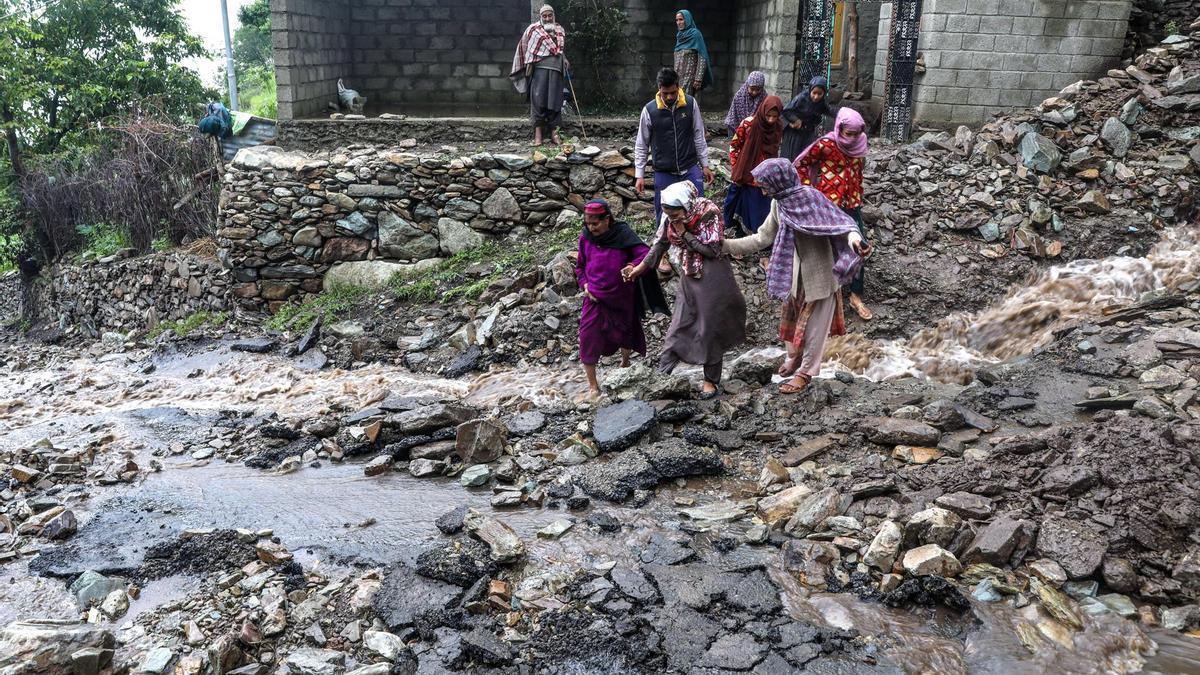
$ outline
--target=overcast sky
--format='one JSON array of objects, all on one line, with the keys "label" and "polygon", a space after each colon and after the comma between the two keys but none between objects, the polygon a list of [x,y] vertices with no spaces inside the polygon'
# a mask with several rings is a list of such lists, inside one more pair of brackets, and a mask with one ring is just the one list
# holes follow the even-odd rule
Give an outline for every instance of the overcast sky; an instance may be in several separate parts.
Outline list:
[{"label": "overcast sky", "polygon": [[[179,7],[190,27],[192,33],[199,36],[212,53],[213,58],[209,60],[193,60],[185,64],[198,70],[206,83],[213,83],[219,67],[224,62],[224,41],[222,25],[220,0],[180,0]],[[227,0],[232,32],[237,28],[237,13],[239,8],[250,3],[252,0]]]}]

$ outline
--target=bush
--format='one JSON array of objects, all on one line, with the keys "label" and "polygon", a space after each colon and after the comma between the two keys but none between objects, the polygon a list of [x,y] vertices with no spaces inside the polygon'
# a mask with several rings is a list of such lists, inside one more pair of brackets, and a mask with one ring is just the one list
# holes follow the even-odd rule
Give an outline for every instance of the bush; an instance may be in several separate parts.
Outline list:
[{"label": "bush", "polygon": [[142,114],[97,133],[94,145],[75,156],[41,158],[15,186],[21,209],[31,228],[30,237],[43,258],[50,261],[97,243],[121,242],[141,252],[150,251],[159,238],[175,243],[214,235],[219,188],[216,151],[212,143],[186,129],[163,122],[153,115]]},{"label": "bush", "polygon": [[76,227],[83,240],[82,248],[84,253],[96,258],[100,258],[112,255],[130,246],[128,234],[120,228],[108,223],[101,223],[93,225],[80,225]]},{"label": "bush", "polygon": [[611,84],[615,79],[613,59],[636,53],[630,47],[628,32],[628,15],[616,0],[567,0],[563,6],[560,19],[568,33],[568,50],[573,58],[573,66],[589,82],[588,86],[578,87],[578,92],[593,111],[620,110],[624,103],[622,93],[614,90]]}]

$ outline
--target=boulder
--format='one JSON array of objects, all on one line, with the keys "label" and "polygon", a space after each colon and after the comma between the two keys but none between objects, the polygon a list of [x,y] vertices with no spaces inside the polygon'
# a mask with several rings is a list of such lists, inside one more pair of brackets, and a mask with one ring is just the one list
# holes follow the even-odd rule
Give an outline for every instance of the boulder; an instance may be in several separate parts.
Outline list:
[{"label": "boulder", "polygon": [[793,536],[804,536],[818,529],[828,517],[839,515],[849,506],[849,498],[843,497],[835,488],[826,488],[809,496],[800,504],[795,513],[785,526],[784,531]]},{"label": "boulder", "polygon": [[284,661],[290,672],[296,675],[339,675],[344,672],[346,653],[341,651],[309,648],[300,648],[291,652]]},{"label": "boulder", "polygon": [[826,588],[829,580],[833,579],[833,566],[841,560],[841,555],[837,547],[830,543],[812,541],[804,539],[790,539],[785,542],[782,549],[782,559],[784,568],[803,584],[815,589],[822,590]]},{"label": "boulder", "polygon": [[515,561],[524,555],[525,547],[519,536],[509,526],[478,511],[471,509],[464,518],[464,529],[488,545],[491,550],[492,558],[497,562],[503,563]]},{"label": "boulder", "polygon": [[903,557],[902,564],[906,572],[911,576],[922,576],[933,575],[945,577],[955,577],[961,570],[961,565],[955,556],[951,553],[933,543],[907,551]]},{"label": "boulder", "polygon": [[383,426],[395,429],[405,435],[419,435],[450,427],[456,427],[474,418],[476,414],[473,409],[461,405],[446,403],[437,403],[386,417]]},{"label": "boulder", "polygon": [[999,566],[1009,565],[1017,566],[1028,552],[1034,536],[1035,528],[1031,521],[1012,519],[1007,516],[1000,516],[979,531],[967,550],[963,560],[968,564],[983,563]]},{"label": "boulder", "polygon": [[936,544],[946,549],[951,549],[963,525],[961,518],[954,513],[946,509],[938,507],[932,507],[923,510],[913,515],[906,526],[904,544],[905,548],[913,548],[921,545]]},{"label": "boulder", "polygon": [[1036,546],[1038,553],[1059,563],[1070,579],[1083,579],[1092,576],[1100,567],[1108,547],[1108,540],[1103,534],[1087,524],[1058,517],[1051,517],[1043,521],[1037,535]]},{"label": "boulder", "polygon": [[506,426],[496,421],[485,419],[478,419],[466,422],[458,426],[456,432],[456,452],[463,462],[467,464],[479,464],[495,461],[503,453],[508,434]]},{"label": "boulder", "polygon": [[608,406],[597,411],[593,425],[593,436],[600,451],[604,452],[619,451],[632,446],[655,426],[655,409],[644,401],[632,399],[618,404]]},{"label": "boulder", "polygon": [[1133,137],[1128,127],[1115,117],[1109,117],[1105,122],[1101,130],[1101,138],[1108,146],[1114,157],[1123,158],[1129,151]]},{"label": "boulder", "polygon": [[795,485],[779,492],[759,500],[757,507],[757,511],[759,518],[769,525],[773,525],[781,521],[790,519],[805,499],[812,494],[812,490],[804,485]]},{"label": "boulder", "polygon": [[384,210],[378,215],[378,243],[380,253],[388,257],[415,260],[420,260],[437,257],[440,250],[439,239],[409,221],[390,211]]},{"label": "boulder", "polygon": [[13,622],[0,631],[0,671],[8,675],[37,675],[43,673],[72,673],[73,654],[87,649],[114,650],[116,643],[112,633],[99,626],[71,621],[32,620]]},{"label": "boulder", "polygon": [[955,492],[940,497],[935,500],[935,504],[956,513],[963,518],[981,520],[989,518],[995,510],[992,500],[986,497],[965,492]]},{"label": "boulder", "polygon": [[499,221],[520,221],[523,216],[521,208],[516,199],[507,188],[498,188],[482,203],[482,212],[488,218]]},{"label": "boulder", "polygon": [[437,225],[437,237],[442,255],[450,256],[479,247],[484,243],[485,239],[483,235],[470,228],[466,223],[449,218],[439,218]]},{"label": "boulder", "polygon": [[935,428],[922,422],[888,417],[869,417],[862,422],[867,436],[872,442],[890,446],[903,445],[936,447],[940,438],[940,432]]},{"label": "boulder", "polygon": [[419,278],[420,274],[433,270],[442,261],[438,259],[427,259],[414,264],[407,264],[380,260],[343,262],[332,265],[323,279],[322,288],[327,292],[339,287],[360,287],[378,291],[385,289],[394,275],[400,274],[406,277]]},{"label": "boulder", "polygon": [[580,164],[571,168],[569,175],[569,183],[572,191],[580,194],[589,195],[602,189],[605,183],[603,171],[589,164]]},{"label": "boulder", "polygon": [[893,521],[887,520],[881,523],[879,530],[868,547],[863,557],[863,562],[885,573],[890,572],[900,549],[903,532],[899,525]]},{"label": "boulder", "polygon": [[1062,162],[1062,154],[1056,145],[1049,139],[1037,133],[1026,133],[1020,142],[1019,148],[1024,166],[1035,171],[1046,173],[1053,171]]}]

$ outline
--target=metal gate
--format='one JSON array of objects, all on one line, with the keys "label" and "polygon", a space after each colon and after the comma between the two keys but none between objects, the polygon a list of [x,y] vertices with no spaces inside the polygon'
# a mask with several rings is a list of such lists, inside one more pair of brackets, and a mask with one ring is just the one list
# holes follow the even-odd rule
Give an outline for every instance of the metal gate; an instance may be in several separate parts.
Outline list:
[{"label": "metal gate", "polygon": [[[913,94],[922,3],[918,0],[892,0],[892,12],[886,73],[882,130],[884,136],[897,141],[906,141],[911,130]],[[829,76],[835,7],[835,0],[805,0],[805,9],[801,19],[797,57],[797,92],[813,77],[818,75]],[[887,0],[857,0],[860,4],[881,2]]]}]

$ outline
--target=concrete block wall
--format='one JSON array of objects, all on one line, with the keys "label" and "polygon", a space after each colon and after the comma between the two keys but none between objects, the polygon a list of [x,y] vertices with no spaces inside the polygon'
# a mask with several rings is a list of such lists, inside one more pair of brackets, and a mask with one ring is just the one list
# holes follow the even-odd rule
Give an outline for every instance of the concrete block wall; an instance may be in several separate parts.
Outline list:
[{"label": "concrete block wall", "polygon": [[349,2],[345,0],[270,0],[271,24],[274,58],[276,69],[279,118],[285,120],[313,116],[322,112],[328,102],[335,100],[338,78],[352,78],[352,64]]},{"label": "concrete block wall", "polygon": [[[1121,54],[1132,0],[926,0],[921,19],[920,49],[928,72],[918,76],[914,96],[914,121],[938,124],[983,122],[996,112],[1035,105],[1074,81],[1094,78],[1118,62]],[[890,29],[891,3],[882,3],[873,93],[880,104],[883,97]]]},{"label": "concrete block wall", "polygon": [[[339,76],[369,99],[368,115],[386,111],[465,116],[495,112],[520,113],[528,105],[506,79],[516,43],[541,3],[537,0],[495,0],[483,14],[476,0],[272,0],[272,27],[279,87],[280,119],[287,120],[324,116],[326,104],[334,99]],[[631,107],[651,99],[657,70],[673,63],[676,9],[690,9],[704,34],[713,60],[715,86],[699,98],[705,112],[723,111],[750,70],[765,70],[771,88],[786,96],[790,92],[800,0],[692,0],[620,0],[628,18],[628,49],[612,56],[598,79],[572,48],[568,30],[568,56],[575,56],[576,87],[585,101],[589,87],[605,87]],[[560,21],[569,25],[569,8],[559,6]]]},{"label": "concrete block wall", "polygon": [[643,104],[652,98],[656,89],[655,78],[659,68],[673,66],[676,35],[675,14],[678,9],[690,9],[705,38],[713,63],[714,83],[712,89],[704,92],[698,97],[702,110],[706,113],[725,110],[732,95],[744,80],[744,75],[739,78],[735,70],[734,52],[736,11],[735,4],[726,0],[694,0],[690,2],[675,2],[671,0],[623,0],[622,4],[628,16],[628,43],[631,49],[615,58],[613,77],[603,85],[615,89],[629,105]]},{"label": "concrete block wall", "polygon": [[777,94],[786,102],[791,98],[796,45],[797,26],[799,20],[800,0],[743,0],[737,4],[736,24],[736,37],[734,45],[734,79],[739,87],[750,71],[761,70],[766,75],[767,89]]},{"label": "concrete block wall", "polygon": [[442,114],[476,114],[482,106],[520,106],[521,99],[507,78],[517,42],[532,18],[529,0],[492,0],[483,12],[478,0],[357,0],[350,9],[351,45],[355,88],[369,98],[369,110],[404,112],[406,107],[453,106],[456,110],[443,110]]}]

